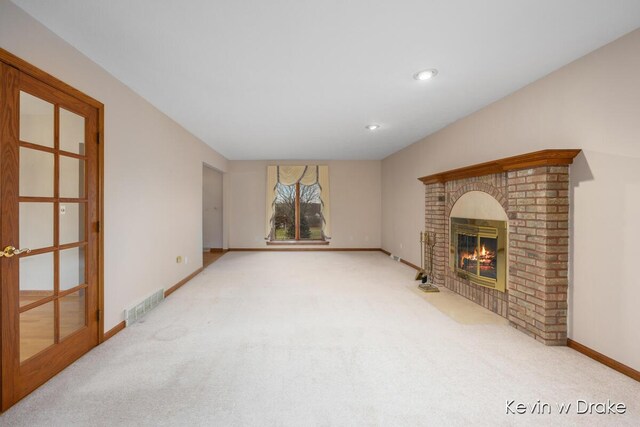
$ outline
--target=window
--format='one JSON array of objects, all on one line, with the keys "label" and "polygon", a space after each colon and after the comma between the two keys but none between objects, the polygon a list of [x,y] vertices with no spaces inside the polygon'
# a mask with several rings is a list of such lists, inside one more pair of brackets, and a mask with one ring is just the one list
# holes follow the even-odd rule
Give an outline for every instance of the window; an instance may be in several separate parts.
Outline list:
[{"label": "window", "polygon": [[324,166],[270,166],[268,173],[267,196],[267,240],[274,242],[297,241],[303,242],[322,241],[329,239],[328,232],[329,228],[328,177],[328,168]]},{"label": "window", "polygon": [[274,232],[273,240],[323,240],[322,231],[322,218],[320,192],[319,184],[306,185],[299,183],[291,185],[285,185],[278,183],[276,190],[275,215],[274,222]]}]

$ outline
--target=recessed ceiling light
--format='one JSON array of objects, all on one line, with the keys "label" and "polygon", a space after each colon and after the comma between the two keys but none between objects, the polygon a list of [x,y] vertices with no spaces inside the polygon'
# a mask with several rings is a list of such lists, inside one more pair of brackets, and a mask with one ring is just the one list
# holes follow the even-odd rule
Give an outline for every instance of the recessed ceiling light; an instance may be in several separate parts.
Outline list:
[{"label": "recessed ceiling light", "polygon": [[414,79],[421,81],[428,80],[434,77],[438,74],[438,70],[434,69],[426,69],[428,70],[423,70],[418,72],[414,75]]},{"label": "recessed ceiling light", "polygon": [[376,130],[380,128],[380,125],[376,124],[369,124],[371,125],[367,125],[366,128],[367,129],[371,131],[372,131]]}]

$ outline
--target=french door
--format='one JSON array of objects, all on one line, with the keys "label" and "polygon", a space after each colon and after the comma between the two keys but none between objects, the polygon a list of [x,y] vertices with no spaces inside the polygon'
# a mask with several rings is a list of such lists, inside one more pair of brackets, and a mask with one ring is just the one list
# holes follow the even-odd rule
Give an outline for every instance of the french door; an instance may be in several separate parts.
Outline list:
[{"label": "french door", "polygon": [[0,62],[0,278],[1,378],[2,382],[1,409],[5,410],[39,386],[90,349],[98,344],[98,150],[97,131],[98,109],[7,64]]}]

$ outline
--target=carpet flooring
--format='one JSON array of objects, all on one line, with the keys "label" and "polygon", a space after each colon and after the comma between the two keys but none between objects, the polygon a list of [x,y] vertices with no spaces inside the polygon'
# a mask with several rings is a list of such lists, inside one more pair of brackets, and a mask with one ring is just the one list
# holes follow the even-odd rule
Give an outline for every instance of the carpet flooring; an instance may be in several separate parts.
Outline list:
[{"label": "carpet flooring", "polygon": [[[229,252],[142,319],[92,351],[1,416],[0,426],[302,426],[545,425],[640,425],[640,384],[568,348],[544,346],[505,324],[504,320],[452,293],[423,294],[416,290],[415,271],[376,252]],[[575,407],[578,398],[590,402],[624,402],[628,408],[625,415],[576,414]],[[506,401],[529,404],[550,402],[552,414],[506,414]],[[573,403],[568,415],[558,415],[555,404]]]}]

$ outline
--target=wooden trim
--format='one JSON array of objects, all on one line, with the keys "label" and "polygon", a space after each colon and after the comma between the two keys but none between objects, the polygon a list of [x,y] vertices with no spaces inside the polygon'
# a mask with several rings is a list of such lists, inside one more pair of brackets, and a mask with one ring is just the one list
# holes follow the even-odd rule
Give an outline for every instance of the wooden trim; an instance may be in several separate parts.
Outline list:
[{"label": "wooden trim", "polygon": [[58,294],[59,297],[64,297],[70,295],[83,289],[86,289],[90,286],[87,284],[82,284],[75,286],[75,287],[64,290],[59,291]]},{"label": "wooden trim", "polygon": [[580,149],[549,149],[501,159],[460,168],[418,178],[423,184],[443,183],[448,181],[481,176],[504,172],[514,170],[543,166],[570,165],[573,160],[581,151]]},{"label": "wooden trim", "polygon": [[267,246],[290,245],[329,245],[331,242],[324,240],[281,240],[283,241],[277,240],[271,240],[266,242]]},{"label": "wooden trim", "polygon": [[[419,271],[421,270],[421,268],[401,258],[400,261],[402,263],[406,265]],[[389,256],[393,255],[390,252],[383,249],[379,249],[381,252]]]},{"label": "wooden trim", "polygon": [[55,147],[49,147],[37,144],[20,141],[19,142],[19,146],[22,148],[27,148],[38,151],[54,154],[57,152]]},{"label": "wooden trim", "polygon": [[275,248],[271,249],[267,248],[229,248],[228,251],[233,252],[254,252],[258,251],[273,252],[292,252],[315,251],[376,251],[380,251],[380,248],[327,248],[325,249],[309,247],[296,247],[292,248]]},{"label": "wooden trim", "polygon": [[126,328],[126,322],[122,321],[113,328],[103,334],[103,338],[101,342],[103,343],[114,336],[114,335]]},{"label": "wooden trim", "polygon": [[[88,160],[87,156],[61,150],[54,147],[48,147],[37,144],[21,141],[18,142],[20,147],[28,148],[33,150],[40,151],[52,154],[58,154],[65,157],[69,157],[82,160]],[[56,119],[55,126],[59,126],[59,108],[56,108],[55,113]],[[60,133],[56,133],[57,136]]]},{"label": "wooden trim", "polygon": [[103,109],[104,105],[95,99],[65,83],[53,76],[7,51],[1,48],[0,49],[0,61],[5,63],[36,79],[72,96],[98,109]]},{"label": "wooden trim", "polygon": [[89,199],[83,198],[61,198],[57,199],[54,197],[45,197],[19,196],[18,199],[19,202],[24,202],[29,203],[33,202],[40,203],[53,203],[57,202],[64,203],[87,203]]},{"label": "wooden trim", "polygon": [[21,258],[25,258],[34,256],[55,251],[57,247],[48,247],[46,248],[33,249],[28,253],[24,253],[20,255]]},{"label": "wooden trim", "polygon": [[201,267],[195,271],[185,278],[180,281],[176,284],[164,292],[164,296],[165,298],[177,290],[188,282],[194,277],[196,276],[204,270],[204,267]]},{"label": "wooden trim", "polygon": [[98,336],[99,344],[112,336],[105,338],[104,327],[104,314],[105,310],[104,299],[104,208],[104,136],[104,122],[105,116],[104,105],[100,104],[98,108],[97,138],[98,144],[98,194],[97,198],[98,224],[95,224],[98,236],[98,309],[100,314],[98,322]]},{"label": "wooden trim", "polygon": [[18,313],[22,313],[31,309],[50,302],[55,300],[56,296],[52,292],[51,294],[36,301],[18,307]]},{"label": "wooden trim", "polygon": [[[53,240],[54,246],[58,249],[60,241],[60,204],[59,200],[60,196],[60,156],[54,156],[54,195]],[[54,343],[60,343],[60,303],[58,298],[60,287],[60,249],[53,251],[54,265],[54,296],[52,299],[54,306]],[[54,103],[54,150],[59,150],[60,146],[60,104]],[[84,190],[82,195],[89,198],[87,191],[88,177],[85,172],[84,181]],[[90,276],[87,268],[91,261],[85,263],[84,269],[85,279],[89,280]],[[85,209],[84,217],[88,221],[90,217],[89,209]],[[91,305],[91,298],[87,295],[88,304],[89,308]],[[88,122],[85,128],[85,134],[89,126]],[[26,85],[23,89],[28,89],[30,85]],[[84,167],[88,173],[90,167]],[[29,79],[22,79],[26,84]],[[86,235],[86,240],[90,239],[90,236]],[[90,327],[90,321],[85,323]],[[85,255],[86,262],[88,257]],[[20,310],[20,314],[24,311]],[[85,320],[87,320],[85,312]],[[38,93],[33,94],[38,96]],[[63,102],[63,99],[58,100]]]},{"label": "wooden trim", "polygon": [[421,270],[420,267],[417,266],[401,258],[400,261],[402,263],[414,269],[419,271]]},{"label": "wooden trim", "polygon": [[[13,386],[13,379],[15,374],[14,367],[19,364],[16,348],[19,342],[14,331],[18,331],[17,317],[13,307],[19,307],[19,292],[13,285],[18,275],[18,257],[8,259],[4,258],[1,265],[0,302],[9,309],[0,309],[0,412],[7,409],[17,400]],[[7,120],[12,115],[19,114],[18,99],[15,95],[15,89],[19,84],[19,72],[0,61],[0,109],[4,117],[0,122],[0,171],[4,174],[8,171],[18,171],[18,135],[17,120]],[[2,209],[0,225],[0,247],[4,247],[19,240],[17,227],[12,226],[10,220],[18,218],[17,183],[13,180],[0,180],[0,198],[3,206],[10,206],[10,209]]]},{"label": "wooden trim", "polygon": [[223,253],[226,251],[222,248],[210,248],[209,251],[211,253]]},{"label": "wooden trim", "polygon": [[588,357],[593,359],[635,380],[640,382],[640,372],[611,358],[568,338],[567,341],[567,346],[583,354]]},{"label": "wooden trim", "polygon": [[19,290],[19,296],[43,297],[47,297],[51,295],[53,291],[51,290]]}]

